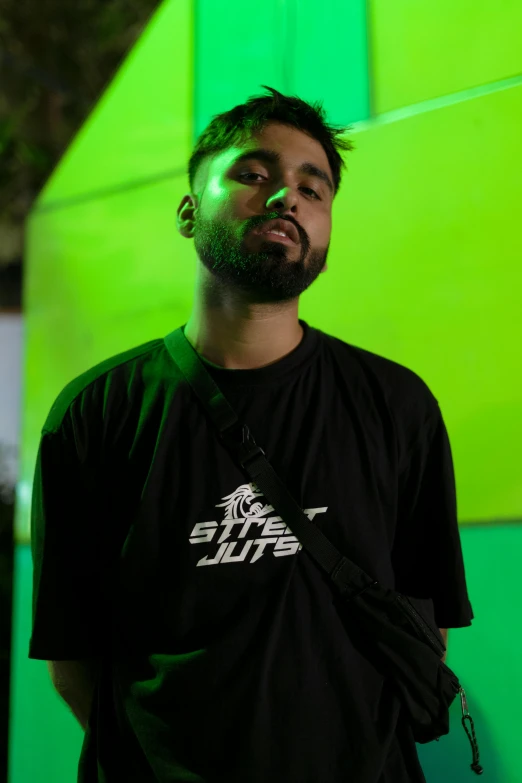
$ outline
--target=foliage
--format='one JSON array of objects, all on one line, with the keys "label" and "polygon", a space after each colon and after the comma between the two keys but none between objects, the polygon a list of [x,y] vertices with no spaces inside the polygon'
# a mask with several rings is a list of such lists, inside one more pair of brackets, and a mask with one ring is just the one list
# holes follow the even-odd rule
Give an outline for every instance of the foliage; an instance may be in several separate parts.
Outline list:
[{"label": "foliage", "polygon": [[75,0],[69,4],[58,0],[0,0],[0,266],[22,259],[24,222],[36,197],[70,143],[143,30],[157,5],[156,0],[113,0],[109,3],[100,3],[95,0]]}]

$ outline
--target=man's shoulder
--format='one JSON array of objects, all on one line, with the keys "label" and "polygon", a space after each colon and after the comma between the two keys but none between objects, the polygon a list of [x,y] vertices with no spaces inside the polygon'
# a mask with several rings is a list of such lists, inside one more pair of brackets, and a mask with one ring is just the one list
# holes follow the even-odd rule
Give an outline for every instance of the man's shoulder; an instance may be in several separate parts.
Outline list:
[{"label": "man's shoulder", "polygon": [[56,432],[61,426],[64,418],[71,407],[77,404],[81,405],[90,399],[95,400],[98,396],[103,403],[101,397],[111,390],[111,386],[125,384],[126,379],[136,375],[136,369],[141,367],[147,360],[154,358],[155,352],[163,350],[164,343],[162,338],[158,338],[107,358],[92,366],[75,377],[64,386],[55,399],[50,409],[43,427],[43,431],[51,433]]},{"label": "man's shoulder", "polygon": [[346,361],[352,363],[364,376],[370,386],[378,387],[393,406],[410,410],[420,405],[434,412],[438,404],[437,400],[427,382],[412,368],[393,359],[359,346],[328,335],[338,355],[344,354]]}]

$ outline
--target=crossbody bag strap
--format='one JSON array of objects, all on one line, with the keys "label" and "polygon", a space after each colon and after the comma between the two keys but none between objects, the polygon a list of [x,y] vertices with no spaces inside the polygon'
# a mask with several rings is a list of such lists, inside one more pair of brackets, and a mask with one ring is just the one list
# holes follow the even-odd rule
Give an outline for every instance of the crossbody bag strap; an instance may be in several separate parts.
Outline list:
[{"label": "crossbody bag strap", "polygon": [[198,354],[183,333],[183,328],[179,327],[163,339],[173,361],[191,387],[214,424],[223,443],[261,491],[277,513],[283,519],[300,542],[330,577],[346,601],[350,600],[376,581],[346,557],[342,555],[324,534],[306,516],[266,458],[264,450],[255,443],[247,425],[242,423],[205,367]]}]

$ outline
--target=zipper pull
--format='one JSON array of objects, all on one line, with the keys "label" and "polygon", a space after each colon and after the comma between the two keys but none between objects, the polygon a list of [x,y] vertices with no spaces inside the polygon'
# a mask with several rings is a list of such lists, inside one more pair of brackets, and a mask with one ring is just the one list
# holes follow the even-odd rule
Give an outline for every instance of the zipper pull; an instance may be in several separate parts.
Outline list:
[{"label": "zipper pull", "polygon": [[460,696],[462,712],[463,718],[469,716],[469,712],[467,702],[466,695],[464,690],[461,686],[459,689]]},{"label": "zipper pull", "polygon": [[[483,768],[479,763],[479,750],[475,732],[474,721],[469,713],[465,690],[460,686],[459,690],[462,712],[462,724],[465,730],[472,748],[473,758],[471,768],[477,775],[483,774]],[[466,724],[468,720],[470,724],[470,730]]]}]

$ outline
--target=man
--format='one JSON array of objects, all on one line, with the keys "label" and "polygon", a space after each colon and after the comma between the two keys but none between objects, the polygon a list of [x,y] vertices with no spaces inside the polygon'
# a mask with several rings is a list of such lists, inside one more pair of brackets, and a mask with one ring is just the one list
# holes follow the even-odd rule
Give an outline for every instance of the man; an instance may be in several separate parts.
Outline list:
[{"label": "man", "polygon": [[[86,730],[78,772],[80,782],[326,783],[419,783],[425,780],[410,731],[393,690],[362,653],[357,637],[325,576],[222,445],[213,426],[171,359],[161,338],[112,357],[71,382],[56,399],[42,431],[33,491],[32,541],[35,569],[30,657],[48,660],[53,684]],[[271,90],[273,96],[254,99],[216,118],[200,139],[189,164],[190,192],[183,197],[176,216],[180,235],[193,240],[199,260],[194,304],[183,332],[302,508],[336,546],[380,582],[426,602],[426,613],[444,629],[470,625],[473,616],[467,593],[456,514],[454,477],[449,441],[437,400],[414,371],[324,333],[298,318],[298,298],[326,268],[334,198],[340,185],[341,145],[317,108]]]}]

